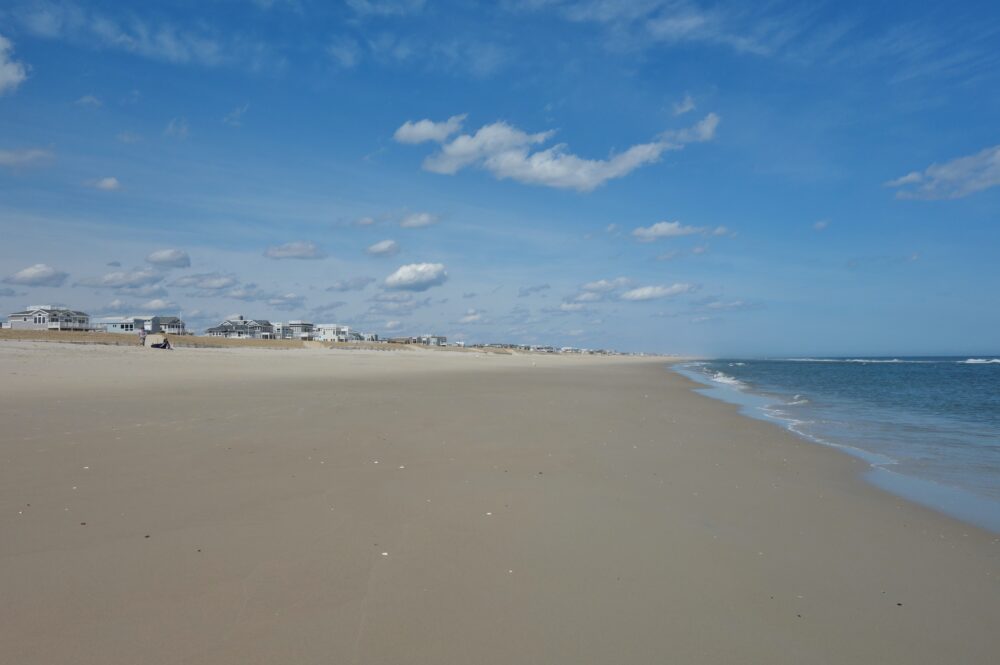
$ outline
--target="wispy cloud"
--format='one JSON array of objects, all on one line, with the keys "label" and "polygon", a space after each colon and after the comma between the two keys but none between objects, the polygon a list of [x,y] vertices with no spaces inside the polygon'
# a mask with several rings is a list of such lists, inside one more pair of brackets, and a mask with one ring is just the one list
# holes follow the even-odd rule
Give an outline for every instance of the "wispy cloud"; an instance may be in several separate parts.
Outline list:
[{"label": "wispy cloud", "polygon": [[621,299],[628,301],[645,301],[670,297],[690,292],[693,288],[691,284],[683,283],[676,283],[669,286],[656,285],[640,287],[627,291],[621,294]]},{"label": "wispy cloud", "polygon": [[372,256],[386,257],[394,255],[398,253],[400,248],[398,243],[394,240],[388,239],[374,243],[366,249],[366,253]]},{"label": "wispy cloud", "polygon": [[163,279],[162,274],[148,269],[138,269],[134,270],[120,270],[107,273],[99,277],[82,278],[78,284],[84,286],[102,288],[114,288],[131,289],[156,284]]},{"label": "wispy cloud", "polygon": [[662,221],[647,227],[638,227],[632,231],[632,235],[641,242],[651,242],[663,238],[680,237],[704,233],[707,230],[703,227],[696,227],[682,224],[678,221]]},{"label": "wispy cloud", "polygon": [[0,34],[0,95],[11,93],[17,89],[19,85],[26,80],[28,69],[23,63],[14,59],[13,54],[14,48],[10,40]]},{"label": "wispy cloud", "polygon": [[264,254],[267,258],[276,259],[322,259],[327,255],[314,243],[310,241],[296,241],[280,245],[268,247]]},{"label": "wispy cloud", "polygon": [[438,217],[430,213],[424,212],[419,212],[406,215],[401,220],[399,224],[401,228],[423,228],[437,223]]},{"label": "wispy cloud", "polygon": [[77,106],[86,107],[96,109],[102,106],[101,100],[92,94],[88,94],[81,97],[74,102]]},{"label": "wispy cloud", "polygon": [[241,127],[243,115],[249,110],[249,102],[235,108],[223,118],[223,122],[233,127]]},{"label": "wispy cloud", "polygon": [[517,296],[521,298],[545,291],[551,288],[548,283],[541,284],[521,287],[519,287]]},{"label": "wispy cloud", "polygon": [[205,291],[218,291],[236,286],[239,283],[235,276],[214,272],[210,273],[205,273],[186,275],[174,280],[170,285],[185,288],[193,288]]},{"label": "wispy cloud", "polygon": [[695,109],[696,107],[694,100],[691,95],[686,93],[683,99],[673,104],[673,114],[676,116],[682,115]]},{"label": "wispy cloud", "polygon": [[13,167],[27,166],[39,164],[52,158],[53,154],[50,150],[37,148],[29,148],[31,149],[11,150],[0,150],[0,166]]},{"label": "wispy cloud", "polygon": [[355,12],[360,15],[391,16],[400,16],[418,13],[422,10],[425,4],[425,0],[346,0],[346,4]]},{"label": "wispy cloud", "polygon": [[364,289],[376,280],[372,277],[360,276],[354,277],[344,280],[335,281],[331,286],[327,287],[326,291],[333,292],[338,292],[359,291]]},{"label": "wispy cloud", "polygon": [[190,132],[187,120],[183,117],[175,117],[170,120],[166,126],[163,132],[165,136],[181,139],[185,139],[188,138]]},{"label": "wispy cloud", "polygon": [[[497,179],[510,179],[526,184],[590,191],[610,180],[624,177],[639,167],[658,161],[665,151],[681,149],[685,144],[712,140],[720,119],[716,114],[710,114],[691,128],[664,132],[652,142],[634,145],[605,159],[587,159],[568,152],[566,144],[558,144],[546,149],[534,149],[539,145],[545,143],[554,135],[553,131],[528,133],[502,121],[483,126],[473,134],[462,134],[450,140],[426,138],[421,140],[434,140],[440,144],[439,151],[427,157],[422,164],[424,169],[435,173],[451,175],[467,167],[477,167],[492,173]],[[398,128],[397,133],[418,124],[409,122]],[[425,120],[429,128],[443,124]]]},{"label": "wispy cloud", "polygon": [[103,191],[116,191],[121,189],[121,183],[116,177],[110,176],[108,177],[100,178],[92,183],[92,186]]},{"label": "wispy cloud", "polygon": [[886,187],[897,188],[897,198],[934,200],[962,198],[971,194],[1000,185],[1000,145],[996,145],[969,156],[959,157],[946,162],[933,164],[922,171],[914,171],[884,184]]}]

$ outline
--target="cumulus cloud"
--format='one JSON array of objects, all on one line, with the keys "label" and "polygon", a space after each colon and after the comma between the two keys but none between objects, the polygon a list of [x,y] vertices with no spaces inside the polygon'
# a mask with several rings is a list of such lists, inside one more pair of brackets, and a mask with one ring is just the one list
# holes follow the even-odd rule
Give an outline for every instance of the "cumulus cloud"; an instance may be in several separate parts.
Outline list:
[{"label": "cumulus cloud", "polygon": [[467,114],[453,115],[444,122],[434,122],[428,119],[424,119],[417,121],[407,121],[394,132],[394,139],[398,142],[408,144],[417,144],[429,141],[442,142],[450,136],[460,130]]},{"label": "cumulus cloud", "polygon": [[432,287],[443,284],[448,278],[445,266],[439,263],[419,263],[403,265],[385,279],[384,284],[389,289],[417,291],[424,291]]},{"label": "cumulus cloud", "polygon": [[391,256],[397,254],[399,251],[399,245],[396,241],[389,239],[374,243],[366,249],[366,253],[372,256]]},{"label": "cumulus cloud", "polygon": [[[553,131],[528,133],[502,121],[483,126],[473,134],[461,134],[447,142],[427,136],[421,140],[436,140],[440,145],[439,151],[427,157],[423,163],[423,169],[440,174],[453,174],[464,168],[474,166],[488,171],[500,179],[510,179],[526,184],[590,191],[609,180],[623,177],[641,166],[658,161],[665,151],[681,149],[687,143],[706,141],[713,137],[720,118],[714,114],[710,114],[691,128],[661,133],[653,142],[634,145],[622,152],[601,160],[585,159],[569,152],[565,144],[558,144],[546,149],[535,149],[554,135]],[[427,121],[430,126],[442,125]],[[397,132],[408,127],[404,124]]]},{"label": "cumulus cloud", "polygon": [[551,288],[547,282],[543,284],[534,285],[519,288],[517,296],[521,298],[529,296],[533,294],[542,292]]},{"label": "cumulus cloud", "polygon": [[185,288],[194,288],[207,291],[217,291],[236,286],[238,282],[234,276],[217,273],[213,272],[187,275],[177,278],[170,285]]},{"label": "cumulus cloud", "polygon": [[329,287],[325,291],[334,292],[360,291],[376,280],[374,278],[363,276],[360,276],[336,281]]},{"label": "cumulus cloud", "polygon": [[40,286],[57,287],[63,285],[69,274],[44,264],[40,263],[32,265],[2,279],[4,283],[27,286]]},{"label": "cumulus cloud", "polygon": [[31,149],[13,150],[0,150],[0,166],[14,167],[31,165],[47,160],[52,157],[52,153],[48,150],[36,148]]},{"label": "cumulus cloud", "polygon": [[579,303],[561,303],[558,308],[558,311],[562,312],[571,313],[580,312],[586,309],[584,305]]},{"label": "cumulus cloud", "polygon": [[137,288],[152,285],[160,281],[163,277],[154,271],[145,269],[138,269],[134,270],[122,270],[109,272],[99,277],[84,278],[78,283],[83,286],[102,288]]},{"label": "cumulus cloud", "polygon": [[400,226],[404,228],[420,228],[429,226],[435,224],[438,220],[437,216],[426,212],[419,212],[406,215],[400,222]]},{"label": "cumulus cloud", "polygon": [[93,184],[94,187],[105,191],[115,191],[121,189],[121,182],[115,177],[105,177],[95,181]]},{"label": "cumulus cloud", "polygon": [[27,78],[27,68],[23,63],[18,61],[13,58],[13,44],[4,36],[0,34],[0,95],[12,92]]},{"label": "cumulus cloud", "polygon": [[897,188],[897,198],[933,200],[962,198],[971,194],[1000,185],[1000,144],[985,149],[975,154],[956,158],[943,163],[934,163],[921,172],[915,171],[885,183],[886,187]]},{"label": "cumulus cloud", "polygon": [[280,245],[268,247],[263,256],[274,259],[322,259],[325,255],[315,243],[307,241],[296,241]]},{"label": "cumulus cloud", "polygon": [[670,222],[666,221],[662,221],[647,227],[638,227],[632,231],[632,235],[641,242],[651,242],[661,238],[678,237],[686,236],[706,232],[703,227],[686,226],[677,221]]},{"label": "cumulus cloud", "polygon": [[685,283],[676,283],[670,286],[648,286],[632,289],[621,294],[621,299],[628,301],[644,301],[663,298],[670,297],[690,292],[693,288],[692,285]]},{"label": "cumulus cloud", "polygon": [[168,268],[185,268],[191,265],[190,257],[185,251],[177,249],[163,249],[152,252],[146,257],[146,261],[156,266]]}]

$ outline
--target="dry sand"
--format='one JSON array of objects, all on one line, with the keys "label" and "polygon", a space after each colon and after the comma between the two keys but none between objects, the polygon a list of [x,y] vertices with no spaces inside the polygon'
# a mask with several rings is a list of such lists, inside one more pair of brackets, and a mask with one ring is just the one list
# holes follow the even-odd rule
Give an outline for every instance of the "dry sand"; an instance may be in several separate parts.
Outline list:
[{"label": "dry sand", "polygon": [[308,664],[996,663],[1000,650],[997,537],[882,493],[858,480],[862,463],[737,414],[735,408],[692,393],[690,382],[649,359],[310,350],[179,349],[174,352],[6,341],[0,349],[0,662],[14,664]]}]

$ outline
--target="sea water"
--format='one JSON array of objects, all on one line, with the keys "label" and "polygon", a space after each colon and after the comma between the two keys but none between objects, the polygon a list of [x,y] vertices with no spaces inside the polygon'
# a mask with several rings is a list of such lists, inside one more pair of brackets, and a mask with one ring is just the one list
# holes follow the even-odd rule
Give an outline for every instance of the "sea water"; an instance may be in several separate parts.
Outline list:
[{"label": "sea water", "polygon": [[882,488],[958,518],[1000,533],[1000,357],[959,357],[725,359],[685,363],[674,367],[681,373],[706,385],[705,394],[742,405],[745,414],[775,422],[811,441],[840,448],[870,463],[869,480]]}]

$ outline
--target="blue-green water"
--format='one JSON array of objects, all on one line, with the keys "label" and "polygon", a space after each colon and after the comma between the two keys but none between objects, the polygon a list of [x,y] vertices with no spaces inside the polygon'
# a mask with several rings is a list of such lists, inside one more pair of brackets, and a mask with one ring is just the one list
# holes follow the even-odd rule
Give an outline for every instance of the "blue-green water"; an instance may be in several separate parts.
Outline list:
[{"label": "blue-green water", "polygon": [[1000,533],[1000,357],[985,357],[855,358],[810,358],[754,360],[727,359],[688,363],[677,367],[680,372],[705,384],[709,395],[742,405],[746,414],[776,422],[811,441],[839,447],[871,463],[870,480],[884,489]]}]

